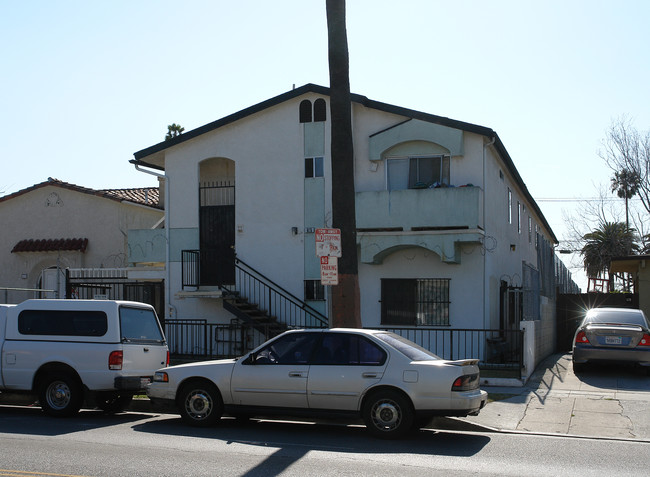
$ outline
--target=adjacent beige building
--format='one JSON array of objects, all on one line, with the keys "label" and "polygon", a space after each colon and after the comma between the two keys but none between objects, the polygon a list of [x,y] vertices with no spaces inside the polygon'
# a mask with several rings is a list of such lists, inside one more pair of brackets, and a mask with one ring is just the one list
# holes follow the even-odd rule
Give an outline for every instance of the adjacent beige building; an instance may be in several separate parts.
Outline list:
[{"label": "adjacent beige building", "polygon": [[[94,190],[51,178],[41,183],[0,198],[0,291],[0,303],[18,303],[29,298],[44,296],[63,298],[65,293],[65,269],[119,269],[127,266],[128,247],[127,234],[128,229],[144,229],[158,227],[162,221],[164,213],[159,203],[159,188]],[[48,293],[37,293],[36,289],[53,290]]]}]

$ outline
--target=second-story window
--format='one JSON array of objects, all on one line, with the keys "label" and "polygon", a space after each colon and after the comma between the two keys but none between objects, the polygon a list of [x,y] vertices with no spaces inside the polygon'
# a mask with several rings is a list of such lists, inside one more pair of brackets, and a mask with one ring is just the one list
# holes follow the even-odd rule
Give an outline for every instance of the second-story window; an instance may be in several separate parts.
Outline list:
[{"label": "second-story window", "polygon": [[420,188],[432,188],[449,184],[449,156],[438,155],[440,156],[415,156],[399,158],[391,158],[387,159],[387,186],[389,190],[398,190]]},{"label": "second-story window", "polygon": [[311,158],[305,158],[305,178],[323,177],[324,175],[323,157],[315,157]]},{"label": "second-story window", "polygon": [[508,188],[507,193],[507,213],[508,223],[512,225],[512,192],[510,188]]}]

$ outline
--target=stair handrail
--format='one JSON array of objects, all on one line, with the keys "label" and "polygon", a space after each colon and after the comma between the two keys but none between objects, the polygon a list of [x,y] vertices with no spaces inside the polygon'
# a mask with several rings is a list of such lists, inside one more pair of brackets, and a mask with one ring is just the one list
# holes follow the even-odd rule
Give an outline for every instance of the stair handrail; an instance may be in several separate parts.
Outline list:
[{"label": "stair handrail", "polygon": [[[239,258],[235,256],[235,267],[247,276],[267,287],[273,292],[280,296],[310,315],[318,322],[325,327],[329,327],[329,321],[327,317],[317,310],[312,307],[272,280]],[[222,285],[219,287],[230,293],[232,293],[228,285]]]}]

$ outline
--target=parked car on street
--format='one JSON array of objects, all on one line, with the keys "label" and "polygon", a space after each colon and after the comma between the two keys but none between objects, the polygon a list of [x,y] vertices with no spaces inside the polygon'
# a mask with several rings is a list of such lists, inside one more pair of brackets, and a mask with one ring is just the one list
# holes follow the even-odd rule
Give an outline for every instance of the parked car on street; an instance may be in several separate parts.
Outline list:
[{"label": "parked car on street", "polygon": [[451,416],[477,415],[487,401],[487,393],[479,388],[478,359],[443,360],[429,351],[393,333],[373,330],[351,329],[314,330],[294,330],[283,333],[240,358],[210,361],[167,367],[157,371],[152,382],[147,388],[147,394],[154,404],[174,406],[186,423],[196,426],[210,426],[219,421],[224,412],[236,416],[300,415],[313,416],[362,417],[368,429],[376,436],[389,438],[401,436],[434,415]]},{"label": "parked car on street", "polygon": [[573,346],[573,371],[580,372],[587,363],[629,363],[641,365],[650,373],[650,326],[646,317],[642,311],[637,309],[615,308],[590,308],[575,334]]}]

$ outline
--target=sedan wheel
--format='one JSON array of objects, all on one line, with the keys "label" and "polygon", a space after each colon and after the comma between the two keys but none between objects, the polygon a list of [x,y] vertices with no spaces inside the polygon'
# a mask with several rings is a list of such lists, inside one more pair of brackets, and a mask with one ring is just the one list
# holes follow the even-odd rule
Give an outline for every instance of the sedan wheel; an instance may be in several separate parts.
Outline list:
[{"label": "sedan wheel", "polygon": [[414,419],[414,415],[409,401],[399,393],[394,391],[386,391],[376,393],[368,397],[364,405],[363,414],[364,421],[369,431],[374,435],[381,438],[397,438],[403,436],[413,427]]},{"label": "sedan wheel", "polygon": [[220,420],[223,412],[223,401],[217,388],[214,384],[204,381],[195,381],[184,385],[179,394],[179,408],[182,419],[189,424],[198,427],[206,427],[211,426]]}]

